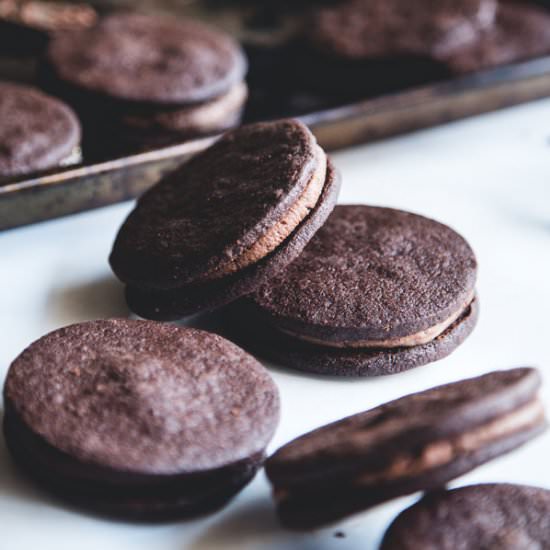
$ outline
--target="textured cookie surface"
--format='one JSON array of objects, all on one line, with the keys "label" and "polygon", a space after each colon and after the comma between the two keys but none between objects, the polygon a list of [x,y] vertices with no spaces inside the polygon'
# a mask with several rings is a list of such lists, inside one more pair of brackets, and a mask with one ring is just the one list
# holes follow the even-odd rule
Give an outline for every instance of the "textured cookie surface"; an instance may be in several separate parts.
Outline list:
[{"label": "textured cookie surface", "polygon": [[353,1],[317,11],[308,26],[308,37],[311,45],[329,55],[347,59],[385,58],[400,55],[437,56],[474,40],[479,29],[491,24],[494,18],[496,7],[495,0],[473,0],[469,2],[440,2],[427,0],[413,3],[397,0],[366,2],[359,0]]},{"label": "textured cookie surface", "polygon": [[341,183],[341,178],[329,160],[327,168],[327,177],[324,190],[317,204],[307,217],[279,247],[265,258],[232,276],[201,285],[190,285],[186,288],[162,291],[142,289],[129,285],[125,294],[130,309],[142,317],[159,320],[174,320],[204,310],[211,310],[232,302],[243,296],[251,293],[298,257],[309,241],[326,220],[335,206]]},{"label": "textured cookie surface", "polygon": [[317,168],[316,154],[318,147],[311,132],[299,122],[291,120],[251,125],[228,133],[216,144],[167,177],[142,197],[120,230],[111,255],[111,264],[115,272],[123,281],[136,286],[163,289],[180,287],[193,283],[204,282],[208,274],[222,263],[233,260],[247,251],[275,225],[298,200],[307,187]]},{"label": "textured cookie surface", "polygon": [[547,10],[526,4],[516,3],[503,3],[499,8],[495,24],[480,35],[478,39],[470,45],[460,48],[444,59],[451,70],[456,73],[467,73],[548,54],[550,53],[550,16]]},{"label": "textured cookie surface", "polygon": [[475,548],[510,550],[545,550],[550,548],[550,491],[540,488],[508,484],[487,484],[470,486],[449,491],[438,491],[427,495],[417,503],[400,514],[389,528],[382,545],[382,550],[469,550]]},{"label": "textured cookie surface", "polygon": [[71,109],[57,100],[29,87],[0,81],[0,176],[10,176],[54,167],[69,156],[80,141],[80,127],[77,119]]},{"label": "textured cookie surface", "polygon": [[541,378],[535,369],[516,369],[492,373],[476,378],[435,388],[411,395],[318,429],[297,439],[277,451],[266,463],[266,472],[274,487],[280,518],[288,526],[305,528],[324,524],[404,494],[435,488],[487,461],[511,450],[540,433],[545,427],[544,411],[536,396]]},{"label": "textured cookie surface", "polygon": [[47,60],[57,77],[62,81],[87,91],[101,94],[116,99],[138,102],[152,102],[162,104],[183,104],[204,101],[224,93],[234,84],[242,80],[246,70],[246,63],[242,51],[233,39],[223,33],[197,22],[136,14],[117,14],[105,18],[96,26],[88,30],[61,34],[53,40],[48,49]]},{"label": "textured cookie surface", "polygon": [[476,278],[476,260],[473,252],[465,240],[450,228],[427,218],[393,209],[347,205],[337,207],[297,260],[258,291],[252,298],[259,314],[278,328],[329,341],[350,340],[379,340],[410,335],[437,325],[465,308],[472,295]]},{"label": "textured cookie surface", "polygon": [[26,349],[11,366],[4,391],[7,412],[14,415],[31,432],[49,445],[83,464],[90,464],[111,471],[121,471],[144,475],[177,475],[215,470],[261,453],[272,436],[278,417],[278,399],[276,389],[268,374],[256,360],[223,338],[205,332],[142,321],[110,320],[74,325],[49,334]]}]

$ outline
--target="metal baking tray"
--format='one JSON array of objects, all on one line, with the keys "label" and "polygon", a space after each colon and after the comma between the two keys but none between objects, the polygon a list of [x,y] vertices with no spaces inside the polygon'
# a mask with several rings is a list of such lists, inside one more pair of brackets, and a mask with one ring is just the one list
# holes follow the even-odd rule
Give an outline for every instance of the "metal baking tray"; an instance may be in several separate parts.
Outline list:
[{"label": "metal baking tray", "polygon": [[[326,105],[313,101],[303,103],[297,117],[310,126],[325,149],[334,150],[452,121],[545,97],[550,95],[550,57],[544,57],[459,78],[340,105]],[[0,230],[12,228],[115,203],[136,197],[157,181],[163,173],[175,167],[213,142],[214,136],[144,153],[61,169],[0,183]],[[209,0],[179,3],[168,0],[155,3],[144,0],[129,4],[173,10],[177,4],[177,11],[214,20],[217,24],[229,29],[242,39],[243,21],[250,18],[250,7],[219,8],[219,1]],[[274,116],[297,115],[296,111],[274,113],[272,109],[265,112],[255,112],[252,119],[266,119]],[[21,79],[27,78],[31,71],[22,70],[23,65],[19,60],[12,63]],[[110,9],[105,0],[99,9]],[[34,60],[28,59],[30,67]]]}]

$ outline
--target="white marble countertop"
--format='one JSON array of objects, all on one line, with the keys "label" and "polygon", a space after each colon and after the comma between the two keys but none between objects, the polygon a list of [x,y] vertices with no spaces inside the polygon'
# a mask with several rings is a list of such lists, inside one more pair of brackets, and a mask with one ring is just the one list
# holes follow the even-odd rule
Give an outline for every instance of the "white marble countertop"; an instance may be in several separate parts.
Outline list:
[{"label": "white marble countertop", "polygon": [[[334,158],[345,179],[340,202],[394,206],[430,216],[454,227],[472,243],[480,262],[479,292],[482,311],[477,331],[452,356],[440,362],[401,375],[370,380],[330,381],[272,368],[272,372],[282,394],[282,420],[271,449],[314,427],[415,391],[498,368],[526,365],[540,366],[548,382],[543,398],[550,407],[550,284],[550,99],[339,153]],[[221,512],[201,520],[150,526],[105,521],[68,508],[49,498],[16,473],[0,437],[0,549],[111,550],[150,548],[157,550],[256,549],[374,550],[390,520],[416,497],[400,499],[325,530],[299,535],[281,530],[275,520],[268,487],[263,473]],[[120,286],[113,278],[106,261],[115,232],[132,205],[125,204],[0,234],[0,381],[14,357],[29,343],[52,329],[77,321],[103,317],[128,315]],[[455,485],[486,481],[503,481],[537,484],[550,488],[550,433],[535,442],[456,481]],[[335,530],[343,531],[345,538],[334,538]]]}]

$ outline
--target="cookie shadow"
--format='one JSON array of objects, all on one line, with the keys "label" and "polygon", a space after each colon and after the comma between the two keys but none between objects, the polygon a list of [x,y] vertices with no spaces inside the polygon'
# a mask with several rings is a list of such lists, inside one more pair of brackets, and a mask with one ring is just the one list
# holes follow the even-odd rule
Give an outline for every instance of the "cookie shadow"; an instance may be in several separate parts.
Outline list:
[{"label": "cookie shadow", "polygon": [[284,529],[280,524],[276,516],[273,502],[266,495],[265,499],[259,497],[238,508],[235,512],[216,523],[201,536],[192,543],[184,546],[185,550],[209,550],[220,547],[226,550],[236,550],[261,548],[265,550],[328,550],[364,547],[355,544],[349,547],[341,537],[346,536],[341,529],[334,527],[310,531],[297,531]]},{"label": "cookie shadow", "polygon": [[108,276],[100,279],[88,281],[82,284],[57,288],[52,290],[47,299],[47,309],[49,318],[54,320],[57,326],[62,326],[81,321],[119,317],[128,317],[130,313],[125,301],[123,284],[114,278]]},{"label": "cookie shadow", "polygon": [[266,539],[272,540],[280,535],[285,536],[278,524],[273,505],[270,499],[258,498],[238,508],[228,516],[224,515],[222,520],[216,523],[194,542],[184,547],[189,550],[209,550],[216,547],[222,547],[226,550],[239,550],[243,548],[264,548]]}]

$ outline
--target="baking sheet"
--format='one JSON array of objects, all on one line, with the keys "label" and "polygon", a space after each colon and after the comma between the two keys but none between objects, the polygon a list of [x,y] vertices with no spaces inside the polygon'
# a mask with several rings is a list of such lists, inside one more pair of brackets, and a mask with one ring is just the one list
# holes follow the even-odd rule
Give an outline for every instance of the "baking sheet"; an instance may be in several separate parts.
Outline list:
[{"label": "baking sheet", "polygon": [[[296,90],[296,95],[282,100],[283,110],[268,102],[263,113],[256,108],[248,115],[249,119],[266,119],[289,114],[297,115],[311,127],[326,150],[336,150],[360,143],[373,141],[393,135],[436,125],[548,96],[550,92],[550,57],[544,57],[459,78],[341,105],[334,105]],[[85,163],[79,167],[51,171],[46,175],[26,176],[0,184],[0,231],[118,202],[138,195],[156,182],[162,173],[178,165],[210,143],[209,139],[200,139],[180,145],[98,163]],[[259,43],[264,39],[276,40],[292,22],[292,17],[286,18],[274,32],[272,28],[251,30],[248,22],[255,21],[254,14],[262,3],[246,2],[236,9],[234,2],[210,0],[181,2],[169,1],[110,2],[105,0],[97,3],[100,11],[110,10],[115,6],[159,11],[175,11],[208,19],[236,34],[240,38]],[[34,62],[31,57],[20,63],[5,57],[0,69],[21,80],[32,79]]]}]

